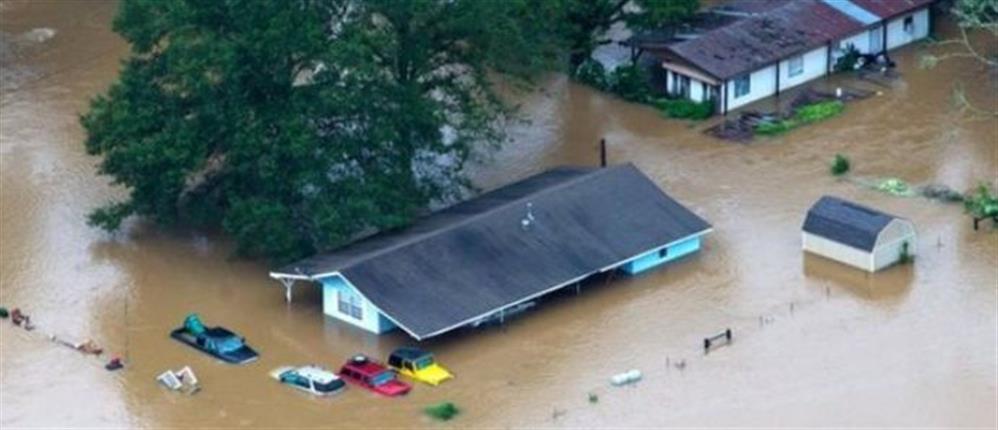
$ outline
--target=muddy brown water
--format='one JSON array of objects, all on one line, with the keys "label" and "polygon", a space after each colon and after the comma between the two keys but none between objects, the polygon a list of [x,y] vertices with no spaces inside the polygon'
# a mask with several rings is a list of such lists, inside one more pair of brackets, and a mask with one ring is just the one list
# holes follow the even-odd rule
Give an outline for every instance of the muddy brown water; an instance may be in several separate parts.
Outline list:
[{"label": "muddy brown water", "polygon": [[[361,428],[438,427],[887,426],[997,426],[998,378],[998,232],[974,232],[961,208],[917,198],[892,197],[827,175],[827,163],[836,151],[851,155],[857,178],[899,177],[912,183],[941,182],[962,190],[982,179],[994,181],[998,167],[998,120],[976,118],[955,110],[950,101],[953,81],[965,81],[975,102],[994,105],[998,95],[987,72],[968,60],[952,60],[930,71],[916,67],[921,47],[907,47],[896,55],[904,77],[880,96],[851,104],[842,116],[746,146],[721,142],[699,133],[707,125],[665,120],[651,109],[625,103],[554,76],[522,103],[531,123],[513,129],[513,141],[474,172],[478,184],[487,189],[558,164],[593,164],[597,159],[596,140],[607,138],[611,162],[634,162],[662,187],[715,225],[701,254],[647,275],[587,285],[580,294],[561,294],[502,327],[461,332],[426,343],[458,377],[438,388],[419,386],[405,399],[384,399],[355,388],[333,399],[315,399],[276,384],[265,373],[280,364],[317,363],[334,368],[356,351],[380,356],[409,341],[403,333],[371,336],[322,317],[319,290],[299,287],[290,306],[261,263],[232,259],[226,240],[192,231],[161,232],[135,223],[126,234],[107,235],[84,225],[85,212],[121,193],[93,174],[95,160],[83,153],[77,116],[89,98],[109,85],[127,48],[109,29],[115,5],[102,2],[2,2],[0,6],[2,76],[0,87],[0,306],[20,306],[32,315],[39,329],[29,333],[0,320],[0,427],[213,427],[338,427]],[[917,263],[870,276],[800,252],[799,227],[806,207],[824,193],[848,197],[913,219],[920,233]],[[167,333],[191,311],[243,333],[263,355],[258,362],[240,367],[221,364],[169,339]],[[128,361],[127,369],[106,373],[99,361],[43,339],[46,332],[73,339],[91,338]],[[191,397],[170,393],[153,383],[156,373],[190,364],[203,382],[203,391]],[[441,400],[455,401],[463,411],[456,420],[438,425],[422,417],[421,408]],[[701,338],[731,327],[735,343],[704,356]],[[633,387],[611,388],[608,377],[631,368],[642,369],[645,379]]]}]

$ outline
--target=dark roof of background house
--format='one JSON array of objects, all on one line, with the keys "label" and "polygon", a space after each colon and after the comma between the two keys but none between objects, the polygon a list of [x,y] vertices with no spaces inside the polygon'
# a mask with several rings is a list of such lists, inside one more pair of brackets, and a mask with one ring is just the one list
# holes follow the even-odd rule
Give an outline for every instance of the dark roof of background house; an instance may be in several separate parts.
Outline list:
[{"label": "dark roof of background house", "polygon": [[720,79],[728,79],[744,73],[756,70],[789,56],[807,51],[828,42],[861,31],[865,26],[819,0],[795,0],[770,9],[764,13],[737,21],[730,25],[712,30],[694,39],[670,45],[667,49],[706,72]]},{"label": "dark roof of background house", "polygon": [[790,2],[799,0],[729,0],[718,5],[710,10],[725,12],[731,12],[749,14],[755,14],[764,13],[776,8],[783,6]]},{"label": "dark roof of background house", "polygon": [[891,18],[901,14],[921,8],[930,4],[935,0],[850,0],[855,4],[878,16],[883,19]]},{"label": "dark roof of background house", "polygon": [[806,232],[820,236],[861,250],[872,251],[875,245],[879,233],[896,217],[892,215],[836,197],[828,196],[823,196],[809,209],[802,228]]},{"label": "dark roof of background house", "polygon": [[[665,194],[635,167],[629,164],[606,168],[558,168],[484,194],[476,198],[435,213],[402,232],[383,234],[347,247],[286,266],[274,273],[316,275],[340,272],[374,305],[418,339],[436,335],[465,323],[672,242],[708,230],[710,225]],[[534,220],[526,230],[520,223],[527,215],[527,203],[531,203]]]}]

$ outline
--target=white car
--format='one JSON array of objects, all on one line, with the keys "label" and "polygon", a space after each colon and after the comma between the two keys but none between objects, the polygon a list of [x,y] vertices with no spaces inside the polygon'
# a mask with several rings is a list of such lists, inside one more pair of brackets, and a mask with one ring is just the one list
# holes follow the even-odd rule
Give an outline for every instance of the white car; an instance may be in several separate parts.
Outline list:
[{"label": "white car", "polygon": [[274,370],[270,373],[272,377],[276,379],[280,382],[315,395],[322,396],[326,396],[335,394],[341,391],[345,388],[345,383],[334,373],[325,369],[315,366],[307,366],[297,367],[286,366]]}]

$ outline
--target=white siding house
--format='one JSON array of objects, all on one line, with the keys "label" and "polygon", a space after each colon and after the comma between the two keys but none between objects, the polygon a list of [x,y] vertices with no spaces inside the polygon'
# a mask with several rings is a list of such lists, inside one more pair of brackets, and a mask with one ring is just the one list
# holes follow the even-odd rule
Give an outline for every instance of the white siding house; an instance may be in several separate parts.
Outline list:
[{"label": "white siding house", "polygon": [[912,257],[916,254],[917,238],[914,226],[911,221],[897,217],[863,206],[834,197],[824,196],[809,209],[802,228],[802,246],[803,250],[870,272],[875,272],[899,262],[903,254]]},{"label": "white siding house", "polygon": [[[853,46],[860,54],[878,54],[928,36],[931,22],[930,7],[933,0],[793,0],[784,2],[756,3],[734,2],[717,7],[718,14],[739,17],[730,23],[676,43],[654,42],[642,47],[657,56],[666,72],[666,91],[670,96],[686,98],[694,101],[717,100],[716,110],[722,114],[826,75],[832,71],[837,61]],[[735,10],[746,5],[752,6],[745,10]]]}]

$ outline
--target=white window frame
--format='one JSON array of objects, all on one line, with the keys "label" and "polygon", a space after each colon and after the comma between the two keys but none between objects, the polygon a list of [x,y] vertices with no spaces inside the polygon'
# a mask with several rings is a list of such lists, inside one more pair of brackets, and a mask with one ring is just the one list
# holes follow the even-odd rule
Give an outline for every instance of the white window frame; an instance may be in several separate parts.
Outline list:
[{"label": "white window frame", "polygon": [[358,320],[363,320],[363,308],[361,299],[355,294],[341,290],[337,294],[337,309],[340,314],[351,317]]},{"label": "white window frame", "polygon": [[[751,93],[751,75],[752,74],[748,73],[741,76],[737,77],[733,80],[734,98],[739,98]],[[740,86],[740,82],[744,82],[744,84]],[[740,92],[740,88],[744,90]]]},{"label": "white window frame", "polygon": [[787,61],[788,71],[788,77],[795,77],[801,75],[804,71],[804,59],[802,55],[792,58]]}]

